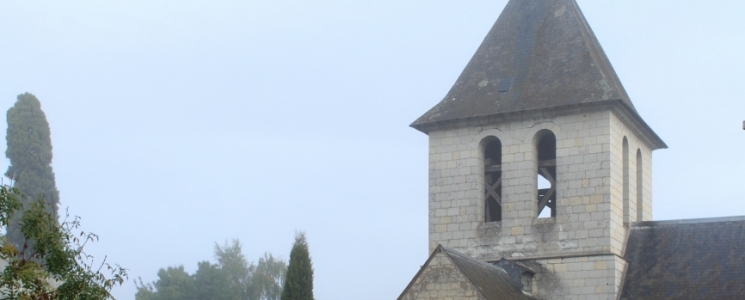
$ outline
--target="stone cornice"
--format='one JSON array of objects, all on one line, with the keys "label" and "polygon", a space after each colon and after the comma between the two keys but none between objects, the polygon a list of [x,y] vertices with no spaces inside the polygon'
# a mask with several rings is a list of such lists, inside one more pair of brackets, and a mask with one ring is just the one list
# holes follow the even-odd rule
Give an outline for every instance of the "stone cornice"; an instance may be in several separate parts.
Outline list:
[{"label": "stone cornice", "polygon": [[641,140],[652,150],[663,149],[668,148],[664,142],[638,114],[624,104],[622,100],[611,101],[582,104],[575,104],[532,110],[520,111],[490,115],[478,116],[430,123],[417,125],[412,125],[412,127],[427,134],[430,132],[450,129],[487,126],[519,121],[530,120],[543,120],[561,116],[573,115],[590,112],[605,111],[611,111],[627,126],[634,132],[638,134]]}]

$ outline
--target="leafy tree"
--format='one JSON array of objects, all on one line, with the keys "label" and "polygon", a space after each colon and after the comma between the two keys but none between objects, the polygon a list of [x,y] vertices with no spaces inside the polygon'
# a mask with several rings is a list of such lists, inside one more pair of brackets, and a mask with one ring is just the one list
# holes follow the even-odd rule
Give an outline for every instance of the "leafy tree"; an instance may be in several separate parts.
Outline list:
[{"label": "leafy tree", "polygon": [[307,240],[304,232],[297,232],[294,243],[291,251],[289,265],[287,271],[287,275],[281,295],[281,300],[313,300],[313,269],[308,247]]},{"label": "leafy tree", "polygon": [[[34,199],[44,197],[46,212],[56,220],[59,219],[58,211],[59,193],[56,187],[54,174],[51,166],[52,160],[52,148],[49,125],[43,112],[39,100],[33,95],[29,93],[18,95],[16,104],[7,111],[7,133],[6,137],[7,143],[6,157],[10,159],[10,165],[5,175],[15,182],[14,187],[27,197],[21,199],[23,212],[29,208]],[[23,214],[19,213],[13,217],[8,225],[7,234],[9,241],[20,248],[27,242],[21,230],[20,219]]]},{"label": "leafy tree", "polygon": [[214,254],[220,268],[225,274],[227,278],[228,290],[233,297],[229,299],[248,299],[248,285],[254,267],[252,263],[250,266],[242,252],[242,246],[239,240],[233,240],[230,245],[226,242],[222,247],[215,243]]},{"label": "leafy tree", "polygon": [[135,295],[135,300],[154,300],[158,299],[158,295],[153,283],[144,283],[140,277],[135,282],[137,287],[137,291]]},{"label": "leafy tree", "polygon": [[[198,263],[198,269],[192,276],[183,271],[183,267],[178,268],[178,276],[183,284],[177,285],[169,284],[174,281],[168,275],[175,268],[161,269],[158,274],[159,279],[152,283],[144,284],[141,279],[137,285],[139,290],[135,296],[137,300],[195,299],[224,300],[246,299],[251,300],[279,300],[282,284],[287,269],[284,261],[275,258],[270,254],[266,254],[259,261],[258,266],[251,262],[248,262],[242,252],[242,247],[240,241],[234,239],[231,243],[225,242],[222,246],[215,243],[214,252],[215,264],[206,261]],[[191,281],[184,279],[185,276],[191,278]]]},{"label": "leafy tree", "polygon": [[228,272],[219,265],[206,261],[198,263],[198,269],[194,275],[193,275],[197,292],[197,299],[227,300],[244,299],[240,297],[240,290],[237,290],[230,281]]},{"label": "leafy tree", "polygon": [[265,252],[264,257],[260,258],[255,270],[251,279],[250,289],[251,297],[248,299],[265,300],[280,300],[283,285],[287,270],[287,264],[282,260],[274,258],[271,254]]},{"label": "leafy tree", "polygon": [[196,290],[195,285],[194,278],[185,271],[183,266],[169,267],[165,269],[160,269],[158,273],[158,281],[148,284],[143,284],[141,278],[138,287],[138,291],[135,296],[137,300],[172,300],[181,299],[186,300],[197,299],[194,294]]},{"label": "leafy tree", "polygon": [[198,262],[198,268],[194,275],[190,275],[185,271],[183,266],[163,268],[158,273],[158,280],[149,284],[143,284],[141,278],[138,284],[138,291],[134,297],[139,300],[211,300],[228,300],[243,299],[238,297],[235,290],[231,288],[228,277],[228,273],[217,264],[212,264],[208,261]]},{"label": "leafy tree", "polygon": [[[92,257],[84,253],[83,248],[86,243],[97,241],[98,237],[91,233],[78,232],[81,220],[77,217],[70,221],[65,220],[61,225],[55,216],[51,216],[43,198],[39,198],[36,202],[32,202],[19,221],[21,234],[37,242],[31,247],[17,248],[4,237],[0,243],[0,259],[6,260],[7,264],[0,274],[0,299],[113,299],[109,291],[115,286],[122,284],[127,277],[126,270],[118,266],[112,266],[104,261],[99,265],[94,266]],[[0,226],[6,226],[16,211],[21,208],[23,195],[17,190],[3,185],[0,189]],[[109,271],[111,278],[107,278],[102,269]]]}]

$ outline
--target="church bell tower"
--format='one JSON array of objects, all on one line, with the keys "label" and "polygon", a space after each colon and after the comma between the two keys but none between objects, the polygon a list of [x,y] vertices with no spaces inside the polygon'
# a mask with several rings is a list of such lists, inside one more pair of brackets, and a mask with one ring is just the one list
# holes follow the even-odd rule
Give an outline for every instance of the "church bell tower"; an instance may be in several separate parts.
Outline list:
[{"label": "church bell tower", "polygon": [[536,270],[534,293],[545,299],[569,299],[587,292],[603,299],[615,299],[627,263],[623,258],[629,223],[652,220],[652,151],[667,147],[638,114],[575,0],[510,0],[471,60],[444,99],[414,122],[411,126],[429,135],[429,252],[441,245],[489,263],[505,259],[527,265]]}]

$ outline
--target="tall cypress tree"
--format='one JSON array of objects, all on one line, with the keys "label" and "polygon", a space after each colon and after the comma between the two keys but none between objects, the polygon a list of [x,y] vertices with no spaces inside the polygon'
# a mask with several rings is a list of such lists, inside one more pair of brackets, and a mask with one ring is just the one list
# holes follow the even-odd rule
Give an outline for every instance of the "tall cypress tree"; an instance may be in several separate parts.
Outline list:
[{"label": "tall cypress tree", "polygon": [[20,228],[19,220],[25,210],[30,207],[31,203],[40,197],[44,197],[47,211],[56,219],[58,219],[58,213],[59,193],[56,187],[54,174],[51,166],[52,160],[52,147],[50,133],[50,128],[39,101],[35,96],[29,93],[25,93],[18,96],[15,105],[7,111],[7,121],[8,125],[6,138],[7,142],[6,156],[10,161],[10,165],[5,175],[13,181],[16,188],[27,197],[23,200],[24,209],[14,214],[7,231],[8,240],[17,246],[21,246],[26,242]]},{"label": "tall cypress tree", "polygon": [[287,271],[286,279],[284,285],[281,295],[281,300],[313,300],[313,269],[311,259],[309,253],[306,237],[304,232],[297,232],[294,244],[291,251],[289,265]]}]

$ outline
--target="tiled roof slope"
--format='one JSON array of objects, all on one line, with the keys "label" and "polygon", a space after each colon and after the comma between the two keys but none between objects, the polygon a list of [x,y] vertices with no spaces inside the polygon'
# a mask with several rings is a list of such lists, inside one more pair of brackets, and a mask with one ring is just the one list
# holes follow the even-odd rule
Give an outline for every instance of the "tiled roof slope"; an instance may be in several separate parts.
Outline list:
[{"label": "tiled roof slope", "polygon": [[477,51],[445,98],[437,105],[414,122],[411,126],[420,130],[425,124],[482,116],[578,104],[612,101],[620,101],[636,116],[636,111],[620,81],[595,36],[574,0],[510,0]]},{"label": "tiled roof slope", "polygon": [[745,299],[745,217],[726,218],[636,223],[632,226],[625,255],[629,263],[621,299]]},{"label": "tiled roof slope", "polygon": [[520,288],[512,281],[509,275],[504,269],[486,262],[469,257],[454,250],[440,246],[443,252],[449,257],[462,273],[481,294],[486,300],[525,300],[534,298],[522,292]]}]

